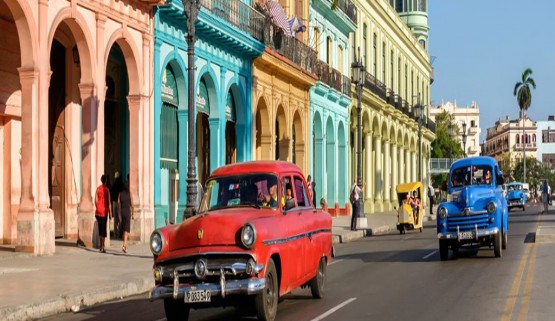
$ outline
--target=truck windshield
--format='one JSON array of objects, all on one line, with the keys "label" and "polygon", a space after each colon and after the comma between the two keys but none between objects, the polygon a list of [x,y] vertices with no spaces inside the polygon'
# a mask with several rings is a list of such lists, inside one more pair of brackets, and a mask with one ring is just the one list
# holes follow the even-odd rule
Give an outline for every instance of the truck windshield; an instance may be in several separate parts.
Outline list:
[{"label": "truck windshield", "polygon": [[490,185],[493,183],[492,174],[492,167],[488,165],[472,165],[468,166],[460,167],[452,170],[450,179],[452,187],[460,187],[474,185]]},{"label": "truck windshield", "polygon": [[276,176],[271,174],[247,174],[242,175],[219,177],[209,180],[206,185],[206,190],[199,209],[200,213],[212,210],[233,207],[239,207],[248,206],[258,208],[266,207],[273,208],[278,208],[278,180]]}]

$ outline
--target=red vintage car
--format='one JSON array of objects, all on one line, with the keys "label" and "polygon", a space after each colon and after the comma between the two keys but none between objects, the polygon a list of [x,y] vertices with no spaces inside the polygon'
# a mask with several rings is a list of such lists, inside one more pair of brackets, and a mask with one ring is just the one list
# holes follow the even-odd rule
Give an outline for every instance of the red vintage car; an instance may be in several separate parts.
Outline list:
[{"label": "red vintage car", "polygon": [[206,183],[205,191],[198,213],[178,225],[165,226],[154,231],[151,236],[150,244],[154,257],[154,271],[155,286],[150,293],[150,300],[163,299],[167,320],[187,320],[191,308],[240,305],[254,308],[259,320],[274,320],[277,310],[278,298],[299,287],[309,285],[313,298],[323,298],[326,275],[326,268],[332,257],[332,220],[329,214],[313,207],[305,179],[299,167],[291,163],[280,161],[252,161],[222,167],[214,171]]}]

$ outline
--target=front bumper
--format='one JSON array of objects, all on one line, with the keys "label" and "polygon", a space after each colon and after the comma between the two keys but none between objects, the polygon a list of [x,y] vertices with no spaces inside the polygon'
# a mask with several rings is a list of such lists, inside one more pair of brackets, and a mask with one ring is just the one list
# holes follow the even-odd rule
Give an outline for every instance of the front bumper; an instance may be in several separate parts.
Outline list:
[{"label": "front bumper", "polygon": [[[497,234],[499,232],[499,228],[498,227],[494,227],[492,228],[480,229],[472,230],[474,237],[474,239],[477,239],[483,237]],[[442,239],[459,240],[459,237],[460,231],[456,232],[444,232],[446,233],[439,232],[437,235],[438,239]]]},{"label": "front bumper", "polygon": [[185,292],[199,290],[209,290],[212,297],[219,296],[223,298],[227,295],[254,295],[262,292],[266,285],[266,278],[249,278],[251,279],[231,280],[226,281],[222,279],[219,284],[215,283],[203,283],[191,285],[192,284],[179,284],[177,286],[155,286],[149,293],[149,298],[151,301],[159,299],[171,298],[176,299],[184,299]]},{"label": "front bumper", "polygon": [[507,201],[509,207],[510,206],[520,206],[524,205],[523,201],[520,199],[511,199]]}]

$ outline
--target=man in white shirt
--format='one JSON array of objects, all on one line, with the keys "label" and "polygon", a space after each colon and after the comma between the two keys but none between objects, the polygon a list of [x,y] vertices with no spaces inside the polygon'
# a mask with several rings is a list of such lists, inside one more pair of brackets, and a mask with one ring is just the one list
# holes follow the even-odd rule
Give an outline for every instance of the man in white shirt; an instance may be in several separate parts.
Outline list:
[{"label": "man in white shirt", "polygon": [[350,200],[352,207],[352,209],[351,230],[354,231],[356,230],[356,219],[360,212],[359,210],[361,206],[362,194],[362,193],[364,189],[364,183],[360,188],[357,183],[357,179],[355,178],[350,190]]}]

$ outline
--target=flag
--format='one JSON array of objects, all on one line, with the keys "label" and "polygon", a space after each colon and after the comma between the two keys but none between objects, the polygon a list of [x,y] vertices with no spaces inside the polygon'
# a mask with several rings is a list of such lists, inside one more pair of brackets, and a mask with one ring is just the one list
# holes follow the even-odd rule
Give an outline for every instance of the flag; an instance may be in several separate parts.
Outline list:
[{"label": "flag", "polygon": [[304,32],[306,29],[306,27],[299,18],[295,16],[294,18],[289,19],[289,26],[291,31],[294,32]]},{"label": "flag", "polygon": [[284,31],[284,34],[288,36],[292,36],[290,27],[288,19],[283,8],[279,2],[272,1],[268,1],[267,4],[271,19],[273,22],[275,24]]}]

